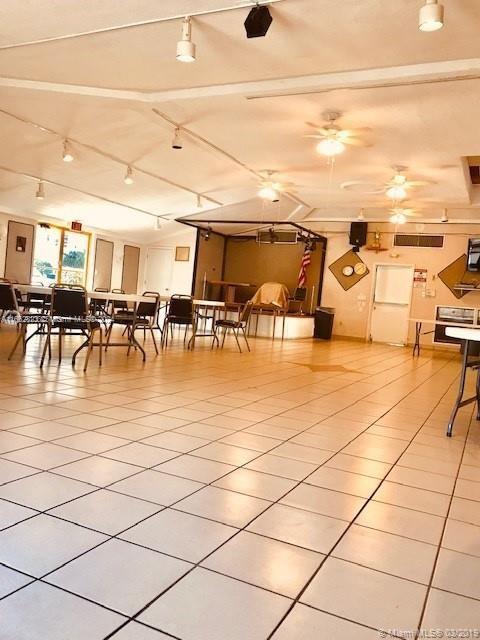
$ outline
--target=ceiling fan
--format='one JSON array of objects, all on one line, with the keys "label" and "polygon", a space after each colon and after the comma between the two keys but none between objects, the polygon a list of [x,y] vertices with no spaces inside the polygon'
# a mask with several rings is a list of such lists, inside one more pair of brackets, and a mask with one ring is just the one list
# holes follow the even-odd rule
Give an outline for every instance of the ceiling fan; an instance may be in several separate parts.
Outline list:
[{"label": "ceiling fan", "polygon": [[390,211],[391,214],[390,218],[390,222],[397,225],[401,224],[405,224],[410,217],[418,217],[420,214],[414,211],[414,209],[410,208],[397,207],[393,207]]},{"label": "ceiling fan", "polygon": [[290,182],[281,182],[274,179],[273,177],[276,171],[270,170],[265,170],[260,173],[266,174],[266,178],[265,178],[259,182],[259,186],[258,195],[261,199],[272,202],[278,202],[280,199],[280,193],[287,191],[291,191],[294,185]]},{"label": "ceiling fan", "polygon": [[326,111],[321,115],[326,121],[322,127],[310,122],[305,123],[318,131],[314,134],[306,134],[305,137],[317,138],[319,141],[316,148],[317,152],[330,158],[340,154],[345,150],[346,145],[357,146],[366,146],[366,143],[359,137],[362,133],[370,131],[370,128],[347,129],[343,129],[336,123],[342,114],[337,111]]},{"label": "ceiling fan", "polygon": [[385,185],[385,195],[395,202],[399,202],[405,200],[408,195],[408,191],[413,188],[432,184],[431,182],[422,180],[408,180],[405,174],[407,167],[397,165],[393,167],[395,172],[393,176]]}]

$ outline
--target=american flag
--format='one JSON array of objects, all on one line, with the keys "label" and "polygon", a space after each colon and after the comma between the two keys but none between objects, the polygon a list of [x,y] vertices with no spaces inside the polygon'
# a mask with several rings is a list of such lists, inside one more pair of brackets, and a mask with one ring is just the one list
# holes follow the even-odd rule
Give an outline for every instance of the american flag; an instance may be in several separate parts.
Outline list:
[{"label": "american flag", "polygon": [[307,280],[307,269],[311,262],[311,252],[310,247],[306,246],[302,257],[300,269],[298,277],[298,287],[305,287]]}]

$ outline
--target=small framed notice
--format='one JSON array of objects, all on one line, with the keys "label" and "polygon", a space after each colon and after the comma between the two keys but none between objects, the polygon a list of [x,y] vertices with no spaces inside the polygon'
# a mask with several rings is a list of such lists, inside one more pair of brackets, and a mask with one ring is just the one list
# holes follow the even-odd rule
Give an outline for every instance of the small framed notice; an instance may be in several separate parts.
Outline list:
[{"label": "small framed notice", "polygon": [[16,239],[16,251],[18,252],[25,253],[26,251],[27,238],[22,236],[17,236]]},{"label": "small framed notice", "polygon": [[175,252],[175,261],[189,261],[190,251],[190,247],[177,246]]}]

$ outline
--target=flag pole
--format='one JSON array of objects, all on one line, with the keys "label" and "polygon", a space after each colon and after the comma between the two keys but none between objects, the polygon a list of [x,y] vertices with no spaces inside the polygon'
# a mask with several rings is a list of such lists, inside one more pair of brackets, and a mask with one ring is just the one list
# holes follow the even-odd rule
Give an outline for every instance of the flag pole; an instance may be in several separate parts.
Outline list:
[{"label": "flag pole", "polygon": [[310,310],[310,314],[313,315],[314,300],[315,286],[316,285],[312,285],[311,299]]}]

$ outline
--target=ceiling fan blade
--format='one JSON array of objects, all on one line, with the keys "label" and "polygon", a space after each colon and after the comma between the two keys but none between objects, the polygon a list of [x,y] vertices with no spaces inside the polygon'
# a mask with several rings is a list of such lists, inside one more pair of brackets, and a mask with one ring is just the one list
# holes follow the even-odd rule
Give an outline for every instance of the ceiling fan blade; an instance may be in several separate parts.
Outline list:
[{"label": "ceiling fan blade", "polygon": [[309,138],[324,139],[325,137],[324,135],[314,134],[304,134],[303,137]]},{"label": "ceiling fan blade", "polygon": [[364,141],[357,138],[346,138],[341,140],[343,143],[352,146],[363,147],[370,146],[369,144]]},{"label": "ceiling fan blade", "polygon": [[406,187],[413,187],[426,186],[434,184],[434,182],[430,181],[420,181],[422,180],[417,181],[413,181],[407,180],[405,184]]}]

